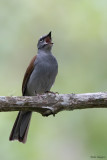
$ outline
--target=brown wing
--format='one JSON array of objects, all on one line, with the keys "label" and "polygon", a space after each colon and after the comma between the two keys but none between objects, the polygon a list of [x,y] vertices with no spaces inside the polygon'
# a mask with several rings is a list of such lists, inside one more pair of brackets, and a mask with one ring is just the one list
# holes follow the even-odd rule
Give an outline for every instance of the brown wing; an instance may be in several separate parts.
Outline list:
[{"label": "brown wing", "polygon": [[34,62],[36,58],[36,56],[34,56],[29,65],[25,73],[22,85],[22,91],[23,97],[25,95],[26,87],[27,87],[27,83],[32,72],[34,68]]}]

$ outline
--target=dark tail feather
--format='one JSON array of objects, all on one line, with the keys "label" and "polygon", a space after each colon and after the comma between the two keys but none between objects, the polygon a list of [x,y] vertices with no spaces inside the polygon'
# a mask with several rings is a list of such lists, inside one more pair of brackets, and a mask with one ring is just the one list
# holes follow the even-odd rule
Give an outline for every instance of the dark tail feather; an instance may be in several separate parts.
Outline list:
[{"label": "dark tail feather", "polygon": [[19,112],[15,122],[9,138],[10,141],[15,140],[17,140],[23,143],[25,143],[27,138],[27,135],[29,127],[31,117],[32,113],[33,112],[28,112],[23,111]]}]

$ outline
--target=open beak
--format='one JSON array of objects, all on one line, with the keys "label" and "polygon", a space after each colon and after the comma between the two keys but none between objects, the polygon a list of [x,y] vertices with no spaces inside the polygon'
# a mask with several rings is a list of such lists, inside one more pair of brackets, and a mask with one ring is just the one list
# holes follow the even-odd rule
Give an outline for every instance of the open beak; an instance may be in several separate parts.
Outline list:
[{"label": "open beak", "polygon": [[54,44],[52,42],[51,33],[50,31],[48,35],[46,35],[45,40],[46,43],[49,44]]},{"label": "open beak", "polygon": [[51,30],[47,36],[51,39]]}]

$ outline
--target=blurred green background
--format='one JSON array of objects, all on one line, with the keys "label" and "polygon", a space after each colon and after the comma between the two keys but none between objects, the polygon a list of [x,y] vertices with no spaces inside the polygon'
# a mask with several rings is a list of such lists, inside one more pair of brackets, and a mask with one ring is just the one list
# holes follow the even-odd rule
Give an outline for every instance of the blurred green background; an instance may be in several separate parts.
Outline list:
[{"label": "blurred green background", "polygon": [[[43,0],[0,0],[0,96],[21,96],[21,85],[25,71],[31,59],[37,52],[37,41],[40,36],[46,34],[50,31],[52,31],[53,41],[54,42],[53,53],[57,59],[59,64],[59,73],[52,90],[61,93],[79,93],[92,92],[107,91],[107,1],[105,0],[49,0],[41,1]],[[17,114],[16,112],[0,113],[0,159],[7,160],[17,160],[21,159],[26,160],[69,160],[73,159],[78,160],[87,160],[92,159],[91,156],[103,156],[107,159],[107,109],[88,109],[86,110],[78,110],[71,112],[63,112],[58,114],[55,118],[51,116],[47,118],[43,117],[39,113],[34,113],[32,119],[29,131],[27,143],[24,145],[16,141],[12,142],[9,142],[8,138]]]}]

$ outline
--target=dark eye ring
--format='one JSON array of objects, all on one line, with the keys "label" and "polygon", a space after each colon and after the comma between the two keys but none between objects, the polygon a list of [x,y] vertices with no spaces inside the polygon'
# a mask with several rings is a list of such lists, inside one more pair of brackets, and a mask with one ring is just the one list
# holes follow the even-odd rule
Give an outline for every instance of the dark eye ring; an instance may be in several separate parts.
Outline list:
[{"label": "dark eye ring", "polygon": [[40,39],[40,42],[43,42],[43,39]]}]

